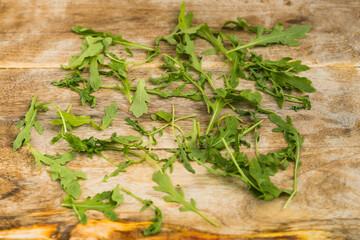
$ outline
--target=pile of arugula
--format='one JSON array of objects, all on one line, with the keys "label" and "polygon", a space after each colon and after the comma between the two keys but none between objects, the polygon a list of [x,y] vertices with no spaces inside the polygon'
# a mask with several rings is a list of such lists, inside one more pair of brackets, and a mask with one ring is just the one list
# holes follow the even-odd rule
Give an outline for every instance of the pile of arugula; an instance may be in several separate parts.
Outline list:
[{"label": "pile of arugula", "polygon": [[[166,193],[164,201],[180,203],[179,211],[192,211],[214,225],[219,225],[198,210],[194,199],[186,200],[183,189],[179,186],[175,187],[166,171],[169,167],[171,174],[175,160],[181,162],[189,172],[196,173],[191,164],[197,163],[213,174],[240,178],[255,196],[266,201],[276,198],[283,194],[290,195],[284,209],[297,192],[297,174],[300,163],[299,156],[303,139],[293,125],[289,116],[284,120],[273,111],[261,108],[262,95],[258,91],[273,96],[281,109],[285,101],[295,104],[292,108],[296,111],[312,108],[308,95],[298,95],[303,92],[310,93],[315,91],[309,79],[294,74],[310,69],[299,61],[294,61],[290,58],[284,58],[277,61],[266,59],[252,52],[251,47],[277,45],[296,46],[300,43],[296,40],[304,38],[312,26],[293,26],[285,30],[282,24],[277,24],[274,28],[266,29],[261,26],[251,26],[242,18],[224,23],[223,28],[233,25],[233,30],[247,30],[256,33],[256,37],[245,43],[235,35],[211,30],[206,23],[192,27],[193,12],[185,13],[185,3],[182,3],[177,25],[171,34],[157,38],[153,48],[131,42],[109,32],[99,32],[80,26],[71,29],[77,33],[83,35],[84,42],[81,48],[81,53],[73,56],[63,68],[74,70],[61,81],[51,83],[61,88],[68,87],[79,94],[83,106],[86,102],[92,107],[96,106],[96,98],[91,94],[100,89],[119,89],[126,95],[130,104],[129,109],[137,119],[148,112],[149,94],[156,95],[162,98],[181,97],[203,102],[211,116],[205,133],[200,133],[200,125],[195,114],[175,119],[175,109],[170,113],[159,111],[151,115],[152,120],[165,123],[162,127],[146,130],[137,120],[125,119],[128,125],[139,132],[139,136],[119,136],[114,132],[109,139],[98,139],[94,137],[82,139],[72,133],[72,129],[87,124],[100,131],[106,129],[117,116],[118,107],[115,102],[106,108],[100,125],[88,115],[78,116],[70,113],[71,106],[65,111],[61,111],[56,105],[48,103],[38,103],[34,96],[24,120],[17,124],[16,129],[24,127],[18,134],[13,144],[13,151],[18,150],[22,145],[27,145],[33,155],[38,166],[47,165],[53,181],[60,180],[60,185],[67,194],[62,206],[74,209],[81,223],[87,223],[85,211],[89,209],[101,211],[111,220],[117,220],[117,215],[113,210],[124,201],[121,191],[145,204],[141,211],[151,207],[155,210],[155,217],[149,220],[154,223],[144,230],[145,235],[160,233],[163,215],[160,209],[150,200],[142,199],[123,187],[116,186],[114,190],[100,193],[81,202],[75,201],[81,194],[81,188],[78,181],[87,178],[83,172],[70,170],[65,165],[76,157],[75,152],[86,152],[91,158],[95,153],[117,167],[111,174],[103,178],[104,182],[126,170],[128,166],[149,161],[158,169],[151,178],[157,185],[154,190]],[[60,133],[51,140],[52,145],[61,139],[69,144],[70,151],[52,156],[43,154],[30,146],[30,133],[33,126],[42,135],[42,125],[36,121],[39,110],[47,111],[50,106],[55,108],[60,119],[54,119],[51,124],[61,126]],[[153,60],[160,52],[160,41],[165,41],[176,49],[176,56],[163,55],[165,74],[157,78],[150,78],[151,87],[147,89],[147,82],[140,80],[133,86],[134,81],[127,78],[128,66],[143,64]],[[195,53],[195,38],[201,38],[206,40],[214,47],[201,54],[206,55],[221,53],[231,67],[231,72],[222,75],[224,88],[215,88],[213,74],[202,69],[202,61]],[[258,131],[264,120],[260,120],[260,116],[267,115],[270,121],[278,126],[272,132],[282,132],[288,147],[262,155],[258,150],[260,135]],[[171,127],[178,147],[168,159],[161,159],[151,151],[153,145],[157,145],[157,139],[166,127]],[[292,190],[280,189],[272,183],[270,177],[287,168],[289,161],[294,162],[294,185]],[[143,63],[135,63],[120,58],[110,51],[110,46],[118,44],[124,46],[127,53],[133,55],[129,48],[137,48],[149,51]],[[253,133],[255,140],[255,157],[250,160],[241,150],[241,146],[251,147],[246,136]],[[104,151],[121,151],[125,160],[121,163],[116,163],[104,155]],[[176,123],[186,119],[192,119],[193,123],[192,130],[186,134]],[[256,91],[239,88],[239,78],[255,82]],[[122,85],[103,86],[102,77],[112,77],[120,81]],[[243,116],[247,116],[251,121],[242,127]],[[232,109],[232,113],[225,115],[221,114],[224,108]],[[83,75],[87,70],[89,74],[86,80]],[[149,138],[148,144],[143,142],[143,138]]]}]

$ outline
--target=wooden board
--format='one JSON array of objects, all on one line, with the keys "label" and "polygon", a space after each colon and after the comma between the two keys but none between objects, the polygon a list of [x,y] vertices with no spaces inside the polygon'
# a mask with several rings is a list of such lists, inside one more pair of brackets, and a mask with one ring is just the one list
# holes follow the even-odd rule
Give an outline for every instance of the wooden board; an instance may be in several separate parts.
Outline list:
[{"label": "wooden board", "polygon": [[[287,56],[301,60],[312,69],[303,74],[312,80],[317,92],[310,95],[313,107],[310,111],[292,112],[287,104],[281,111],[271,98],[264,96],[264,108],[272,109],[282,116],[291,115],[299,132],[306,138],[300,156],[303,163],[299,171],[299,192],[286,210],[282,209],[286,197],[266,202],[254,198],[247,190],[243,183],[231,178],[215,177],[199,166],[194,166],[197,173],[193,176],[178,163],[171,177],[174,183],[182,185],[188,199],[195,198],[200,210],[220,224],[217,229],[192,213],[178,211],[178,204],[163,202],[161,193],[152,190],[151,174],[156,170],[149,164],[129,167],[129,171],[111,179],[106,183],[100,183],[103,176],[113,171],[114,167],[98,157],[90,159],[82,155],[68,165],[71,169],[84,171],[90,180],[81,181],[83,192],[81,199],[112,188],[117,184],[127,187],[139,196],[152,199],[164,212],[164,227],[162,233],[150,239],[360,239],[360,227],[360,124],[359,120],[360,88],[360,1],[293,1],[289,0],[225,1],[201,1],[187,2],[187,11],[194,11],[194,24],[207,22],[211,28],[218,29],[227,20],[235,20],[237,16],[243,17],[252,24],[270,27],[281,21],[287,27],[293,24],[309,24],[314,25],[308,38],[301,41],[300,46],[293,48],[278,46],[255,50],[267,58],[276,59]],[[115,101],[119,106],[119,115],[112,127],[100,133],[87,127],[78,128],[74,133],[82,137],[96,136],[109,137],[113,131],[123,135],[136,133],[126,126],[123,118],[131,116],[126,98],[117,91],[101,90],[96,93],[98,104],[96,108],[82,107],[76,94],[68,90],[53,87],[49,82],[61,80],[67,72],[58,67],[79,51],[81,41],[78,36],[70,32],[71,27],[81,25],[99,30],[109,30],[115,33],[121,33],[125,39],[147,45],[152,46],[156,37],[170,33],[176,25],[181,1],[142,0],[124,1],[15,1],[2,0],[0,5],[0,239],[145,239],[140,230],[149,225],[147,221],[152,215],[151,211],[139,212],[141,204],[128,197],[116,211],[120,220],[116,222],[106,221],[101,213],[88,211],[89,224],[80,225],[73,211],[59,206],[65,195],[56,182],[51,182],[47,167],[39,169],[35,164],[32,156],[25,147],[13,153],[11,144],[18,131],[14,130],[16,123],[23,118],[32,96],[37,93],[39,102],[52,102],[64,109],[71,103],[76,114],[88,114],[98,119],[102,115],[104,107]],[[149,106],[150,113],[160,110],[169,111],[171,104],[175,105],[178,117],[195,113],[199,114],[199,119],[204,126],[209,120],[203,104],[194,104],[191,100],[161,99],[152,96]],[[50,140],[59,130],[48,123],[57,116],[54,111],[39,114],[38,120],[46,126],[42,137],[33,131],[31,144],[41,152],[52,154],[68,149],[64,143],[50,145]],[[270,124],[264,124],[259,151],[265,153],[285,146],[281,136],[272,134]],[[154,62],[130,69],[130,77],[147,79],[161,74],[161,60],[157,58]],[[216,77],[230,69],[220,55],[203,58],[204,68]],[[154,151],[161,157],[167,155],[164,150],[176,148],[169,128]],[[273,179],[279,187],[292,187],[292,168]],[[150,120],[149,113],[140,118],[146,127],[160,126]],[[196,41],[198,53],[210,47],[204,40]],[[135,50],[133,61],[142,61],[146,55],[143,51]],[[241,88],[253,88],[252,83],[241,81]],[[109,152],[111,158],[121,161],[121,156]],[[165,52],[172,50],[163,43],[160,48]],[[189,130],[189,122],[182,122],[183,130]],[[241,33],[241,37],[248,40],[251,36],[247,33]]]}]

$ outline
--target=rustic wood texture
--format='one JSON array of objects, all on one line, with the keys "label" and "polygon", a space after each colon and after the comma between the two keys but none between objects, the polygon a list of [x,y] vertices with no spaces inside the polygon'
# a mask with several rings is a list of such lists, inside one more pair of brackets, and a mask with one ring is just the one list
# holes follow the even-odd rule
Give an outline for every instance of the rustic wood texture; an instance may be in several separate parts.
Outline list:
[{"label": "rustic wood texture", "polygon": [[[260,24],[269,27],[281,21],[287,27],[293,24],[312,24],[313,28],[306,39],[301,40],[298,47],[275,46],[255,49],[267,58],[276,59],[287,56],[301,60],[312,69],[302,74],[312,80],[317,92],[310,95],[313,107],[310,111],[293,112],[287,103],[281,111],[270,97],[264,96],[263,108],[273,109],[282,116],[291,115],[297,129],[306,138],[300,156],[303,163],[299,170],[298,193],[286,210],[282,209],[286,197],[267,202],[256,199],[247,190],[244,184],[236,179],[213,176],[199,166],[194,166],[197,173],[193,175],[185,170],[181,164],[177,164],[171,177],[174,183],[182,185],[188,199],[195,198],[200,210],[220,224],[218,228],[212,226],[193,213],[179,212],[177,204],[163,202],[161,193],[152,190],[151,174],[156,170],[148,163],[130,167],[128,171],[104,183],[100,183],[103,176],[113,171],[114,167],[98,157],[91,159],[84,155],[78,155],[77,159],[68,164],[71,169],[84,171],[89,179],[81,182],[83,193],[81,199],[112,188],[117,184],[124,186],[143,198],[151,198],[164,212],[164,227],[163,232],[148,239],[360,239],[360,233],[360,112],[359,108],[360,100],[360,1],[329,1],[303,0],[209,1],[187,1],[187,11],[194,11],[194,24],[207,22],[211,28],[218,29],[227,20],[235,20],[239,15],[252,24]],[[47,167],[39,168],[35,165],[32,155],[25,147],[16,152],[12,151],[11,143],[18,132],[13,128],[26,112],[32,96],[36,93],[39,102],[52,102],[64,109],[72,102],[74,112],[100,118],[104,108],[114,101],[119,105],[119,114],[112,127],[100,133],[86,126],[75,129],[75,134],[85,138],[95,134],[100,138],[110,136],[113,131],[122,134],[136,134],[125,125],[124,117],[131,117],[128,103],[124,95],[114,90],[101,90],[95,94],[98,98],[96,109],[80,106],[78,95],[69,90],[53,87],[49,82],[61,80],[67,72],[59,67],[71,56],[78,53],[82,40],[69,30],[74,26],[81,25],[99,30],[109,30],[115,33],[121,33],[125,39],[153,47],[155,37],[170,33],[176,25],[181,1],[142,0],[126,1],[19,1],[1,0],[0,5],[0,239],[145,239],[141,232],[153,214],[150,210],[140,213],[141,204],[127,196],[123,204],[115,209],[119,216],[119,222],[104,221],[101,213],[88,211],[89,223],[81,226],[73,212],[60,206],[64,193],[57,182],[51,182]],[[150,113],[160,110],[170,111],[170,105],[174,104],[178,117],[196,113],[203,126],[209,121],[204,104],[194,104],[191,100],[163,99],[151,96]],[[54,154],[68,149],[63,142],[50,146],[50,140],[60,129],[48,123],[56,117],[55,110],[39,114],[38,119],[45,127],[43,137],[33,131],[31,144],[42,153]],[[264,153],[279,149],[285,144],[280,134],[271,133],[272,126],[266,118],[258,151]],[[147,79],[162,73],[159,67],[162,59],[158,58],[153,63],[130,68],[130,77]],[[230,69],[221,56],[204,57],[202,66],[216,77]],[[164,150],[176,148],[169,128],[154,151],[161,157],[167,156]],[[278,187],[292,187],[292,168],[273,178]],[[151,121],[149,113],[140,119],[148,129],[157,124]],[[134,61],[142,61],[145,56],[144,51],[134,50]],[[198,53],[210,47],[205,41],[197,40]],[[122,155],[108,152],[107,155],[118,162],[122,161]],[[252,83],[241,80],[241,88],[253,88]],[[184,121],[181,125],[186,130],[190,129],[190,121]],[[173,51],[165,44],[161,44],[161,49],[165,52]],[[244,32],[239,35],[248,40],[251,34]],[[126,55],[119,47],[118,54]],[[255,155],[250,150],[246,150],[249,155]]]}]

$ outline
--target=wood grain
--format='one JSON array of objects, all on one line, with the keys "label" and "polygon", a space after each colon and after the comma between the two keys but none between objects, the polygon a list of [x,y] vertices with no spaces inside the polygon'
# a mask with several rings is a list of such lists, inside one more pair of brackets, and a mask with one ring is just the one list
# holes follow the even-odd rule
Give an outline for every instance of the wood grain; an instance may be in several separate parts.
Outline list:
[{"label": "wood grain", "polygon": [[[253,24],[260,24],[270,27],[280,21],[287,27],[293,24],[309,24],[314,25],[308,38],[301,40],[299,47],[292,48],[277,46],[255,49],[267,58],[276,59],[287,56],[300,60],[313,68],[302,75],[312,80],[317,92],[310,95],[313,107],[310,111],[293,112],[287,103],[281,111],[270,97],[265,96],[262,107],[274,110],[282,116],[290,115],[299,131],[306,139],[300,156],[303,163],[299,171],[299,191],[287,210],[282,210],[285,196],[268,203],[254,198],[242,183],[236,179],[214,176],[195,164],[196,175],[189,173],[178,162],[171,177],[174,183],[182,185],[188,199],[195,198],[200,210],[219,223],[220,227],[213,227],[192,213],[179,213],[177,204],[163,202],[161,193],[152,190],[151,175],[155,170],[150,163],[130,167],[129,171],[111,179],[106,183],[100,183],[103,176],[113,171],[114,167],[97,157],[90,159],[85,155],[78,155],[76,160],[68,164],[71,169],[84,171],[89,179],[81,182],[83,192],[81,199],[112,188],[117,184],[124,186],[143,198],[151,198],[164,212],[164,228],[162,233],[147,239],[360,239],[360,133],[359,109],[360,97],[360,1],[293,1],[289,0],[237,1],[200,1],[187,2],[187,10],[195,13],[194,23],[207,22],[211,28],[218,29],[227,20],[241,16]],[[142,0],[122,1],[11,1],[0,1],[0,230],[0,239],[145,239],[140,230],[146,227],[153,214],[150,210],[140,213],[141,204],[126,196],[124,203],[115,210],[120,220],[116,222],[106,221],[101,213],[89,211],[89,224],[81,225],[72,211],[59,206],[64,196],[57,182],[51,182],[47,167],[37,168],[32,156],[25,147],[13,153],[11,144],[17,133],[13,127],[26,113],[31,97],[36,93],[40,102],[52,102],[64,109],[71,103],[76,114],[88,114],[100,120],[104,107],[115,101],[119,106],[119,115],[112,127],[100,133],[86,126],[76,129],[74,133],[84,138],[95,134],[100,138],[106,138],[113,132],[120,134],[136,134],[125,125],[124,117],[131,117],[127,99],[119,91],[101,90],[96,93],[98,105],[95,109],[80,106],[78,95],[66,89],[55,88],[49,83],[63,78],[67,72],[58,66],[79,51],[81,42],[78,36],[70,32],[71,27],[78,25],[121,33],[125,39],[151,46],[157,36],[170,33],[176,25],[180,1]],[[185,99],[161,99],[151,95],[150,114],[159,110],[170,111],[171,104],[175,105],[176,113],[178,117],[196,113],[204,129],[209,120],[205,106]],[[46,127],[42,137],[33,131],[31,144],[42,153],[54,154],[68,149],[64,141],[50,146],[50,139],[59,131],[58,127],[48,125],[56,117],[55,110],[39,114],[38,120]],[[265,117],[265,123],[261,130],[260,152],[265,153],[279,149],[285,145],[281,135],[271,133],[272,126]],[[130,78],[147,78],[161,75],[161,58],[152,63],[130,68]],[[203,67],[214,74],[214,79],[230,69],[221,55],[203,57]],[[169,128],[153,150],[161,157],[167,157],[165,150],[177,148]],[[292,188],[292,169],[288,168],[273,179],[277,186],[284,188]],[[141,122],[149,129],[158,124],[151,121],[149,113],[141,117]],[[204,40],[196,42],[198,54],[210,47]],[[133,61],[142,61],[146,55],[143,51],[135,50]],[[106,155],[118,162],[123,161],[123,156],[109,151]],[[241,81],[241,88],[254,88],[251,82]],[[190,120],[180,123],[186,132],[190,130]],[[244,39],[249,40],[251,35],[245,32],[238,35]],[[165,43],[160,46],[164,52],[172,52]],[[244,149],[249,156],[255,156],[251,149]],[[104,84],[113,85],[114,81],[108,78]],[[116,52],[129,58],[119,47]]]}]

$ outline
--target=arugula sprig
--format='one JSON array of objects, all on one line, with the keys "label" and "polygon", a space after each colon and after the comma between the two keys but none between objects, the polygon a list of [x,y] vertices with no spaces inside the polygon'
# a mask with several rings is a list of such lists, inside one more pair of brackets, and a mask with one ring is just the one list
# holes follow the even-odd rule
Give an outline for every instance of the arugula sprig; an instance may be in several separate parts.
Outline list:
[{"label": "arugula sprig", "polygon": [[[72,208],[78,216],[80,223],[85,224],[87,223],[87,217],[85,211],[88,210],[95,210],[103,212],[106,217],[113,221],[117,221],[118,217],[114,210],[117,206],[123,202],[123,196],[120,192],[119,185],[118,185],[111,191],[107,191],[97,194],[92,198],[90,197],[86,198],[86,200],[82,202],[75,202],[73,198],[68,194],[65,199],[61,205],[64,207]],[[108,199],[108,202],[103,200]]]},{"label": "arugula sprig", "polygon": [[288,148],[287,146],[286,150],[288,157],[294,161],[295,161],[294,174],[294,178],[293,191],[292,191],[290,196],[286,203],[285,202],[284,208],[286,208],[290,202],[297,192],[297,182],[298,168],[301,163],[300,163],[299,159],[300,149],[304,140],[300,135],[293,125],[291,119],[288,115],[286,118],[286,122],[277,115],[275,114],[270,114],[269,119],[274,123],[279,126],[279,127],[272,130],[274,132],[282,132],[287,143],[288,143]]},{"label": "arugula sprig", "polygon": [[40,123],[36,122],[37,114],[38,110],[43,109],[43,110],[47,110],[47,108],[43,107],[44,106],[36,102],[36,96],[32,97],[32,101],[28,111],[25,116],[25,119],[20,121],[15,127],[15,129],[19,129],[24,126],[24,127],[18,134],[16,138],[13,142],[13,151],[17,150],[22,146],[29,142],[30,142],[31,138],[30,133],[33,126],[36,129],[39,134],[42,134],[43,130]]},{"label": "arugula sprig", "polygon": [[67,130],[66,123],[61,111],[57,105],[50,103],[37,103],[36,100],[36,94],[32,99],[32,101],[28,111],[25,116],[25,119],[19,122],[15,127],[15,129],[18,129],[24,126],[24,128],[18,133],[16,138],[12,144],[13,144],[13,151],[17,150],[22,146],[30,142],[31,138],[30,134],[31,132],[32,127],[34,127],[40,135],[42,134],[43,130],[40,123],[36,121],[38,111],[41,109],[45,111],[49,110],[48,109],[48,106],[51,106],[57,109],[57,113],[61,116],[63,128],[63,131],[66,132]]},{"label": "arugula sprig", "polygon": [[219,225],[213,221],[206,216],[197,209],[195,200],[191,198],[189,203],[186,201],[183,189],[178,185],[179,189],[179,190],[175,189],[172,183],[170,178],[165,172],[161,173],[162,172],[157,172],[152,175],[152,180],[158,184],[158,186],[152,187],[157,191],[158,191],[166,193],[169,195],[163,197],[163,199],[167,202],[176,202],[181,204],[184,206],[179,208],[180,211],[191,211],[197,214],[203,218],[207,221],[215,226]]},{"label": "arugula sprig", "polygon": [[150,219],[149,221],[154,222],[148,228],[143,230],[143,232],[145,236],[154,235],[160,232],[161,230],[162,223],[163,217],[161,210],[155,205],[154,205],[153,201],[152,201],[148,199],[143,199],[135,195],[131,192],[123,187],[121,187],[121,190],[125,192],[125,193],[139,201],[144,204],[140,211],[142,212],[144,211],[151,206],[152,207],[154,208],[155,217]]}]

